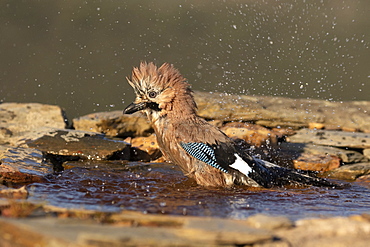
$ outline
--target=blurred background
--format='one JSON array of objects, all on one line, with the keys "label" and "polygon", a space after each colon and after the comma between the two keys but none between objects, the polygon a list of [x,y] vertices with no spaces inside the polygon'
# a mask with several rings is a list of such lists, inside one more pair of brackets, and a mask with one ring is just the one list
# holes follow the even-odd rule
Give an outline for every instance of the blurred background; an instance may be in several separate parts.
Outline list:
[{"label": "blurred background", "polygon": [[251,0],[237,1],[204,0],[182,1],[165,0],[127,1],[107,0],[103,1],[57,0],[0,1],[0,102],[36,102],[59,105],[65,108],[69,118],[100,111],[121,110],[134,99],[133,91],[127,83],[125,77],[130,75],[132,67],[144,60],[155,62],[159,65],[164,62],[173,63],[190,82],[194,90],[260,95],[269,95],[300,98],[315,98],[337,101],[360,100],[370,100],[370,1],[366,0]]}]

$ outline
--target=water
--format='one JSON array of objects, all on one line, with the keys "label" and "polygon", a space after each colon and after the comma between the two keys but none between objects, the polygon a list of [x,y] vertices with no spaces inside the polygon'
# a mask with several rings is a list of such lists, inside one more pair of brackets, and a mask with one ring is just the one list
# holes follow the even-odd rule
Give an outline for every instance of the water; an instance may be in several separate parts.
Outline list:
[{"label": "water", "polygon": [[132,66],[137,66],[141,60],[173,63],[189,81],[195,90],[226,92],[230,93],[284,96],[298,98],[317,98],[331,100],[369,100],[370,82],[369,18],[370,0],[339,1],[333,0],[317,1],[289,0],[285,1],[245,0],[230,1],[212,0],[178,2],[170,0],[156,1],[152,0],[144,1],[66,1],[62,0],[18,1],[4,0],[0,9],[0,28],[1,32],[0,47],[0,102],[37,102],[60,105],[65,108],[70,118],[97,111],[120,110],[134,99],[132,88],[124,80],[131,72]]},{"label": "water", "polygon": [[345,216],[370,212],[370,188],[354,182],[350,188],[338,190],[323,188],[295,188],[267,189],[240,187],[227,189],[223,188],[214,189],[199,186],[185,176],[171,164],[162,164],[128,163],[116,161],[102,163],[96,162],[90,164],[78,162],[72,162],[66,165],[71,168],[66,170],[61,174],[51,179],[46,183],[35,183],[28,186],[31,192],[28,200],[47,203],[61,207],[74,208],[80,208],[110,212],[117,212],[121,210],[133,210],[148,213],[178,215],[206,216],[239,219],[244,219],[253,214],[260,213],[271,215],[282,215],[294,220],[310,217]]}]

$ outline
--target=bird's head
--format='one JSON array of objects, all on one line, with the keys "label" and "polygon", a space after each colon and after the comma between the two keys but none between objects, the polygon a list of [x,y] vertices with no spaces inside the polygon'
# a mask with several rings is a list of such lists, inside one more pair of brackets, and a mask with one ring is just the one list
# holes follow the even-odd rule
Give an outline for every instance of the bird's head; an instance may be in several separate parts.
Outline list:
[{"label": "bird's head", "polygon": [[134,89],[136,96],[135,101],[124,109],[124,114],[130,114],[139,111],[144,110],[149,117],[155,118],[179,111],[180,112],[195,113],[196,105],[192,95],[192,92],[185,78],[171,65],[165,62],[162,66],[158,67],[153,63],[142,62],[139,67],[134,67],[133,69],[131,78],[127,78],[128,82]]}]

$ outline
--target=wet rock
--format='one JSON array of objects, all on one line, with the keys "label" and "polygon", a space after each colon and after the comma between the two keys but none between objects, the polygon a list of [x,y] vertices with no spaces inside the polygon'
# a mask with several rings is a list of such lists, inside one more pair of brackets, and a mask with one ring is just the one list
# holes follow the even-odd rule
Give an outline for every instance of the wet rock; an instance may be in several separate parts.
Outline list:
[{"label": "wet rock", "polygon": [[272,230],[277,229],[287,229],[291,228],[295,225],[292,221],[285,217],[281,216],[270,216],[262,214],[257,214],[247,218],[246,222],[251,226],[255,228],[262,229]]},{"label": "wet rock", "polygon": [[368,158],[367,158],[359,152],[352,150],[347,150],[345,149],[326,146],[318,145],[307,143],[291,143],[283,142],[279,144],[279,148],[282,150],[287,150],[296,151],[300,153],[314,154],[319,155],[329,155],[338,157],[345,163],[354,163],[365,162],[369,160]]},{"label": "wet rock", "polygon": [[272,131],[264,127],[257,125],[247,123],[235,122],[231,122],[233,123],[228,123],[220,129],[225,133],[225,134],[232,138],[237,138],[245,140],[248,143],[252,145],[259,146],[266,144],[276,143],[277,141],[277,135]]},{"label": "wet rock", "polygon": [[6,144],[9,137],[17,135],[20,133],[42,127],[65,128],[68,123],[63,109],[58,106],[34,103],[2,103],[0,106],[0,144]]},{"label": "wet rock", "polygon": [[11,138],[11,137],[13,133],[7,128],[3,126],[1,127],[0,128],[0,140],[1,144],[3,144],[7,143],[7,139]]},{"label": "wet rock", "polygon": [[308,127],[309,123],[320,123],[326,126],[336,126],[341,129],[352,129],[366,132],[370,132],[370,101],[334,102],[324,100],[304,99],[293,99],[281,97],[265,96],[232,95],[217,93],[195,92],[195,98],[199,109],[198,114],[208,119],[220,119],[230,121],[251,121],[269,127],[284,126],[296,128]]},{"label": "wet rock", "polygon": [[340,246],[368,246],[370,239],[370,222],[361,216],[347,217],[349,218],[341,217],[336,217],[325,219],[304,219],[296,222],[296,228],[281,234],[278,234],[278,236],[288,240],[292,246]]},{"label": "wet rock", "polygon": [[201,220],[197,219],[186,221],[183,228],[179,232],[181,236],[196,242],[200,243],[209,244],[213,243],[217,245],[249,245],[257,242],[269,240],[274,236],[271,233],[262,229],[258,229],[247,226],[248,225],[243,222],[235,220],[227,220],[214,218],[212,219],[203,219]]},{"label": "wet rock", "polygon": [[364,149],[363,152],[364,156],[369,159],[370,159],[370,149]]},{"label": "wet rock", "polygon": [[156,160],[162,156],[162,154],[159,147],[156,138],[157,137],[153,134],[147,137],[137,137],[132,139],[131,142],[132,149],[131,156],[131,160],[142,161],[152,161]]},{"label": "wet rock", "polygon": [[118,159],[130,159],[130,145],[122,140],[116,140],[108,138],[103,135],[92,132],[73,130],[47,129],[43,128],[43,129],[28,133],[28,135],[21,140],[29,147],[37,149],[41,151],[45,154],[59,155],[60,156],[76,157],[84,159],[93,159],[98,160],[115,158]]},{"label": "wet rock", "polygon": [[356,179],[356,181],[362,183],[366,186],[370,188],[370,174],[368,175],[361,176]]},{"label": "wet rock", "polygon": [[301,154],[297,159],[293,160],[294,168],[296,169],[314,171],[321,171],[319,172],[329,171],[338,168],[340,165],[340,160],[338,157],[329,155],[323,155],[305,154]]},{"label": "wet rock", "polygon": [[365,175],[370,174],[370,163],[356,163],[358,164],[345,165],[338,168],[329,172],[328,175],[329,177],[334,178],[348,180],[354,180],[359,177]]},{"label": "wet rock", "polygon": [[279,138],[284,138],[288,136],[294,135],[296,132],[291,127],[287,127],[283,128],[279,127],[280,128],[272,128],[272,130],[278,137]]},{"label": "wet rock", "polygon": [[[9,218],[24,218],[32,216],[37,216],[46,215],[42,212],[42,208],[40,204],[34,204],[34,203],[19,199],[20,200],[10,200],[7,206],[1,210],[1,216]],[[41,214],[37,215],[37,211],[41,212]],[[3,244],[3,241],[0,242]]]},{"label": "wet rock", "polygon": [[325,125],[322,123],[314,123],[310,122],[312,123],[308,123],[308,128],[311,129],[325,129]]},{"label": "wet rock", "polygon": [[[337,217],[322,219],[307,219],[299,220],[294,223],[283,217],[278,217],[263,215],[256,215],[243,220],[222,219],[205,217],[179,216],[145,214],[129,211],[123,211],[119,213],[108,213],[79,209],[69,209],[46,205],[40,207],[45,211],[59,217],[33,217],[16,219],[0,217],[0,236],[7,236],[2,241],[12,247],[16,242],[20,246],[49,246],[51,242],[56,246],[161,246],[252,246],[265,247],[338,246],[368,246],[370,239],[370,215],[356,215],[349,217]],[[33,214],[31,210],[38,210],[39,206],[30,204],[26,205],[29,214]]]},{"label": "wet rock", "polygon": [[9,188],[3,185],[1,185],[0,188],[0,197],[2,197],[14,199],[26,199],[28,195],[28,191],[26,188],[26,186],[22,186],[21,188],[14,189],[16,188]]},{"label": "wet rock", "polygon": [[36,182],[40,182],[44,181],[45,177],[49,174],[53,172],[53,168],[51,165],[44,162],[42,152],[38,150],[30,148],[16,148],[8,146],[0,146],[0,178],[2,183],[9,184],[18,184]]},{"label": "wet rock", "polygon": [[121,111],[113,111],[111,112],[102,112],[89,114],[78,118],[73,119],[73,125],[76,130],[91,131],[105,134],[109,136],[125,137],[130,136],[147,136],[154,132],[152,128],[147,120],[146,116],[139,112],[131,115],[126,115]]},{"label": "wet rock", "polygon": [[[272,241],[274,237],[272,233],[265,230],[252,228],[240,221],[234,220],[190,217],[174,217],[162,215],[148,215],[132,214],[129,221],[122,219],[120,222],[113,225],[103,224],[97,224],[90,220],[82,219],[34,218],[22,219],[0,218],[0,236],[6,236],[7,243],[11,246],[15,243],[32,243],[32,246],[49,246],[51,242],[56,246],[150,246],[221,246],[250,245],[267,241]],[[112,217],[108,217],[108,222],[112,222]],[[80,210],[79,215],[85,214]],[[90,212],[93,216],[95,212]],[[97,212],[94,217],[98,217]],[[88,215],[89,211],[84,213]]]},{"label": "wet rock", "polygon": [[370,134],[366,133],[352,132],[337,131],[323,130],[319,130],[301,129],[294,135],[287,138],[288,142],[301,143],[314,143],[314,144],[331,146],[340,147],[346,147],[363,149],[370,148]]}]

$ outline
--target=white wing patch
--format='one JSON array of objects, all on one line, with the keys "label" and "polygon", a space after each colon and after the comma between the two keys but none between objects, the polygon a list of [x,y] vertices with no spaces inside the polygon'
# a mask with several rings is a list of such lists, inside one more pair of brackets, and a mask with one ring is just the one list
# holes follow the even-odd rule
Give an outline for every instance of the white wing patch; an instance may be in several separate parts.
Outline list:
[{"label": "white wing patch", "polygon": [[239,171],[247,176],[248,176],[249,173],[252,172],[252,169],[239,155],[235,154],[236,159],[234,163],[229,166]]}]

